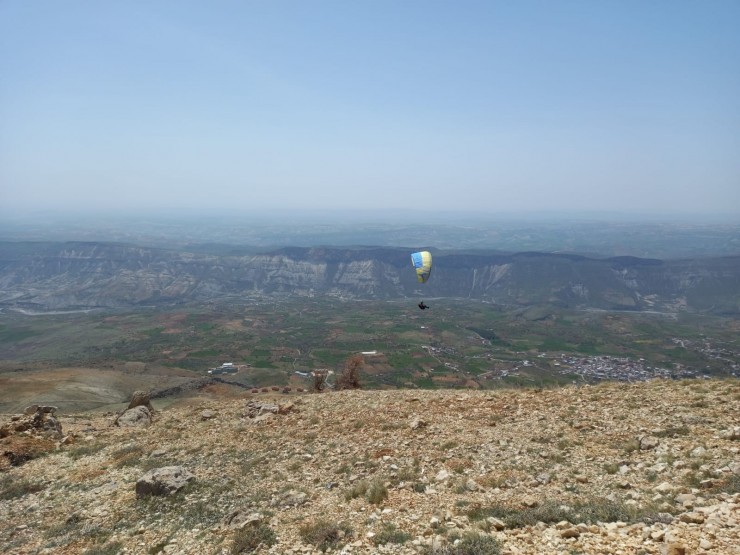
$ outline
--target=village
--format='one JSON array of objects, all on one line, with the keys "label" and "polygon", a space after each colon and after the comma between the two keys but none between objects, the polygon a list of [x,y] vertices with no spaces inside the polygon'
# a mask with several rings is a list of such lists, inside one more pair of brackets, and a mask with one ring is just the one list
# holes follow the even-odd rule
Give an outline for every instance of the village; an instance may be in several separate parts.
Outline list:
[{"label": "village", "polygon": [[698,375],[696,371],[685,367],[670,369],[647,365],[643,358],[636,360],[622,357],[604,356],[576,357],[562,354],[560,363],[555,366],[560,366],[559,373],[565,375],[577,375],[588,381],[597,381],[608,380],[633,382],[647,380],[655,378],[694,378]]}]

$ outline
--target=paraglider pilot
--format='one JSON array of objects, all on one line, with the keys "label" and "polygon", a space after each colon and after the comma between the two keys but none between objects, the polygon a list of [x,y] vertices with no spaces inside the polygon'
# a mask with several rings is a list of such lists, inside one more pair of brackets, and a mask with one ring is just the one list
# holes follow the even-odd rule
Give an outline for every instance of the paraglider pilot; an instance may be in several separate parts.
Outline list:
[{"label": "paraglider pilot", "polygon": [[429,308],[426,304],[425,306],[423,299],[418,305],[418,306],[421,310],[425,310],[425,309]]}]

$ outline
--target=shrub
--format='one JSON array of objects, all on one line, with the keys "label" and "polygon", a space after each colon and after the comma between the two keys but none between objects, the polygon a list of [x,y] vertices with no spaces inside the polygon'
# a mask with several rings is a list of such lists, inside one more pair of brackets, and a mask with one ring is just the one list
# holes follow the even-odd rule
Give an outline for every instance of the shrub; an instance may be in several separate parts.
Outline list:
[{"label": "shrub", "polygon": [[83,552],[83,555],[116,555],[120,553],[124,545],[120,542],[110,542],[112,543],[107,543],[101,546],[95,546],[88,549]]},{"label": "shrub", "polygon": [[376,545],[381,545],[390,543],[393,544],[402,544],[411,539],[411,535],[408,533],[398,529],[395,523],[384,523],[382,528],[373,538],[373,543]]},{"label": "shrub", "polygon": [[606,463],[603,468],[607,473],[608,474],[613,475],[617,473],[619,469],[619,465],[615,463]]},{"label": "shrub", "polygon": [[365,495],[368,490],[369,486],[368,481],[363,480],[353,485],[350,489],[346,490],[344,496],[346,501],[350,501],[358,497]]},{"label": "shrub", "polygon": [[[463,535],[463,536],[457,544],[453,543],[439,548],[427,547],[422,551],[422,555],[501,555],[501,543],[489,535],[473,532],[469,532]],[[449,539],[454,542],[457,538],[452,537]]]},{"label": "shrub", "polygon": [[311,389],[314,392],[318,393],[323,391],[326,387],[327,373],[326,371],[316,370],[313,373],[313,377]]},{"label": "shrub", "polygon": [[265,524],[260,523],[256,525],[244,527],[236,533],[230,551],[230,555],[238,555],[251,553],[256,551],[260,546],[265,547],[270,547],[276,543],[276,536],[273,530]]},{"label": "shrub", "polygon": [[740,474],[734,473],[724,478],[713,486],[710,491],[720,493],[724,493],[733,494],[740,493]]},{"label": "shrub", "polygon": [[9,476],[4,476],[0,481],[0,499],[4,500],[8,500],[22,497],[30,493],[36,493],[43,490],[43,486],[39,483],[23,479],[13,479]]},{"label": "shrub", "polygon": [[346,524],[335,524],[322,519],[317,521],[301,526],[299,533],[302,540],[315,546],[322,551],[336,547],[344,538],[351,537],[352,531]]},{"label": "shrub", "polygon": [[140,462],[143,456],[143,449],[138,445],[133,444],[122,447],[112,454],[113,459],[112,464],[113,467],[120,468],[127,466],[135,466]]},{"label": "shrub", "polygon": [[355,355],[344,362],[344,367],[340,375],[337,377],[336,386],[338,390],[345,389],[360,389],[359,371],[364,362],[364,358],[360,355]]},{"label": "shrub", "polygon": [[633,439],[623,443],[622,447],[626,453],[631,453],[640,450],[640,443],[638,439]]},{"label": "shrub", "polygon": [[96,442],[90,444],[77,446],[67,451],[68,456],[74,460],[84,457],[92,455],[100,451],[105,448],[105,444],[101,442]]},{"label": "shrub", "polygon": [[372,482],[368,488],[366,493],[366,497],[369,503],[377,505],[383,502],[388,496],[388,491],[385,485],[380,481],[377,480]]}]

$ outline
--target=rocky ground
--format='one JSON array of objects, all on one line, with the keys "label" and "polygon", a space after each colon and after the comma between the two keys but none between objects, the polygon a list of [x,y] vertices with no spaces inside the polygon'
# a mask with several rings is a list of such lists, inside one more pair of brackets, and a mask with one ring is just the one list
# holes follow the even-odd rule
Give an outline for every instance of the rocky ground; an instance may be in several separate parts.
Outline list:
[{"label": "rocky ground", "polygon": [[[246,394],[240,399],[202,401],[156,411],[150,424],[142,407],[130,426],[114,426],[117,414],[61,414],[43,406],[30,415],[1,417],[0,462],[0,552],[11,554],[211,553],[314,554],[322,550],[350,554],[736,554],[740,553],[740,384],[736,379],[585,386],[541,391],[348,391],[317,394]],[[158,489],[156,478],[161,467],[180,480]]]}]

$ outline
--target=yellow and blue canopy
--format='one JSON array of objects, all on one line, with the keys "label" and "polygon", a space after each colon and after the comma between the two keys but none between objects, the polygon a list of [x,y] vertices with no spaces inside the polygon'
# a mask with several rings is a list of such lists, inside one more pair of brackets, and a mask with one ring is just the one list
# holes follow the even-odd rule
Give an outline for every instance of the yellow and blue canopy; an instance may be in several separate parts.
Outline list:
[{"label": "yellow and blue canopy", "polygon": [[423,251],[417,252],[411,254],[412,263],[416,271],[418,282],[425,283],[429,278],[432,266],[432,256],[430,252],[426,251]]}]

